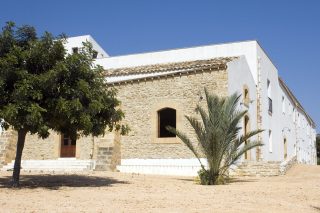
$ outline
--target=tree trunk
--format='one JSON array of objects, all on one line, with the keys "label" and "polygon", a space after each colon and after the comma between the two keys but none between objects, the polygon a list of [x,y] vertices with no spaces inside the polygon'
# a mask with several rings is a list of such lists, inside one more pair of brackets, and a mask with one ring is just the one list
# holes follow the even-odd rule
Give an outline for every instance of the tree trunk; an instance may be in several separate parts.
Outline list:
[{"label": "tree trunk", "polygon": [[24,146],[26,134],[28,132],[24,130],[19,130],[18,133],[18,138],[16,150],[16,154],[14,166],[13,170],[12,183],[12,187],[19,187],[20,172],[21,166],[21,159]]}]

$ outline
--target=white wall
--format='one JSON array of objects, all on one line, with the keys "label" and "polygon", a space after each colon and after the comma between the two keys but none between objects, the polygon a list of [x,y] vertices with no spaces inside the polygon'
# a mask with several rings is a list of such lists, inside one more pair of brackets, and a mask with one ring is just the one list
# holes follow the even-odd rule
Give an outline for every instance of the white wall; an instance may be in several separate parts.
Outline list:
[{"label": "white wall", "polygon": [[[240,101],[241,102],[238,106],[240,110],[248,110],[247,116],[248,115],[250,122],[250,131],[257,129],[257,110],[256,105],[257,101],[256,96],[256,85],[255,83],[249,67],[247,61],[243,55],[239,58],[228,63],[228,94],[230,95],[236,92],[240,95],[242,95]],[[245,84],[249,90],[249,95],[251,102],[248,106],[243,104],[243,90]],[[251,156],[251,160],[256,160],[256,148],[249,151]],[[240,124],[242,128],[242,134],[244,134],[244,120]],[[253,140],[257,140],[256,136],[251,139]]]},{"label": "white wall", "polygon": [[245,42],[240,42],[221,44],[204,46],[171,50],[154,52],[137,54],[105,58],[96,60],[96,64],[100,65],[107,69],[126,67],[130,67],[147,65],[163,63],[169,63],[189,61],[196,60],[200,60],[211,59],[216,57],[220,57],[245,56],[251,71],[254,79],[256,75],[256,61],[255,57],[256,53],[256,41],[243,41]]},{"label": "white wall", "polygon": [[[263,50],[256,41],[246,41],[240,42],[212,45],[188,48],[154,52],[129,55],[96,59],[95,63],[100,65],[107,69],[139,66],[163,63],[170,63],[197,60],[211,59],[217,57],[224,57],[241,56],[241,60],[236,60],[229,63],[229,94],[235,91],[242,92],[243,84],[246,83],[250,91],[250,99],[256,100],[249,106],[250,121],[251,129],[257,129],[257,115],[256,86],[261,84],[261,97],[262,127],[265,131],[261,134],[264,145],[262,148],[262,157],[264,161],[284,161],[284,137],[287,141],[287,150],[288,158],[297,154],[298,162],[313,163],[315,148],[314,144],[315,130],[308,121],[304,113],[301,111],[299,116],[303,125],[298,127],[297,120],[293,120],[292,112],[289,112],[288,106],[290,102],[291,107],[295,107],[296,105],[285,91],[279,84],[278,70]],[[272,114],[268,114],[268,103],[267,80],[270,80],[271,90],[271,96],[273,104],[273,110]],[[282,97],[285,98],[286,107],[286,112],[282,113]],[[269,144],[269,130],[272,130],[272,152]],[[134,78],[138,76],[126,76],[129,78]],[[260,73],[260,84],[259,84],[258,73]],[[108,80],[118,81],[118,78]],[[299,109],[296,109],[296,113],[299,113]],[[295,145],[297,148],[297,153],[295,151]],[[250,155],[254,156],[255,152]]]},{"label": "white wall", "polygon": [[66,41],[65,47],[67,51],[67,53],[72,54],[72,48],[76,47],[80,48],[83,47],[82,41],[83,42],[89,41],[92,45],[94,50],[98,52],[97,59],[103,58],[109,56],[95,40],[89,35],[83,35],[85,36],[80,36],[67,38],[67,43]]},{"label": "white wall", "polygon": [[[266,130],[263,134],[263,140],[265,143],[263,150],[263,159],[266,161],[284,161],[284,148],[283,141],[285,137],[287,140],[287,151],[288,157],[296,155],[299,162],[303,163],[314,164],[314,154],[311,154],[315,148],[311,139],[314,134],[307,133],[313,129],[314,129],[303,112],[297,108],[295,103],[280,85],[278,73],[277,69],[272,63],[261,47],[257,45],[258,68],[260,62],[261,72],[261,83],[262,91],[261,95],[262,103],[262,128]],[[273,104],[273,110],[272,114],[269,114],[268,109],[268,103],[267,80],[270,80],[271,86],[271,96]],[[273,143],[272,152],[270,152],[270,148],[268,142],[269,139],[268,130],[272,130],[272,141]],[[283,113],[282,106],[282,96],[285,100],[285,113]],[[295,115],[293,115],[292,109],[295,109]],[[300,118],[298,123],[298,113]],[[289,110],[289,102],[291,107]]]}]

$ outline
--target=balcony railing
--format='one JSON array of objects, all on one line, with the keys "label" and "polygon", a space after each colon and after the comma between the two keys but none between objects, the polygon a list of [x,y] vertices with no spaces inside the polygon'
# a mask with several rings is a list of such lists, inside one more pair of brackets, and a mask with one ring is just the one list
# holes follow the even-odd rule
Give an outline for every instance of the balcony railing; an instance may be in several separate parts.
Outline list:
[{"label": "balcony railing", "polygon": [[272,100],[269,96],[268,99],[268,112],[272,114],[273,111],[272,106]]}]

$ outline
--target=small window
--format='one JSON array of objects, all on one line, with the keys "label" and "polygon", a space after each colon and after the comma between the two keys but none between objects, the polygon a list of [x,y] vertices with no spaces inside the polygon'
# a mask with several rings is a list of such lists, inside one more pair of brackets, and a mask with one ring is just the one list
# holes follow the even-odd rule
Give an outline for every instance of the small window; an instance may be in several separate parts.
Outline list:
[{"label": "small window", "polygon": [[93,59],[96,59],[98,55],[98,52],[97,51],[93,51],[93,57],[92,55]]},{"label": "small window", "polygon": [[79,48],[77,47],[73,47],[72,49],[72,53],[75,54],[77,54],[79,52]]},{"label": "small window", "polygon": [[172,126],[170,127],[176,128],[176,110],[171,108],[165,108],[158,111],[158,138],[176,137],[175,134],[174,134],[170,132],[165,128],[168,126]]},{"label": "small window", "polygon": [[282,98],[282,113],[285,114],[285,99],[283,95]]},{"label": "small window", "polygon": [[62,135],[63,139],[63,145],[67,146],[70,145],[76,145],[76,140],[71,140],[71,138],[66,134],[64,134]]},{"label": "small window", "polygon": [[287,141],[285,137],[284,139],[284,143],[283,141],[284,145],[284,159],[286,160],[288,155],[287,154]]},{"label": "small window", "polygon": [[249,105],[250,101],[249,90],[247,86],[245,84],[243,91],[243,102],[245,105]]},{"label": "small window", "polygon": [[64,135],[63,139],[63,143],[65,146],[69,145],[69,142],[70,138],[68,136]]},{"label": "small window", "polygon": [[271,84],[270,80],[267,80],[267,89],[268,97],[271,98]]},{"label": "small window", "polygon": [[296,117],[295,113],[295,109],[293,107],[292,112],[292,117],[294,123],[295,121],[295,117]]},{"label": "small window", "polygon": [[269,141],[268,139],[269,145],[269,152],[272,153],[273,149],[272,135],[272,131],[270,129],[269,131]]},{"label": "small window", "polygon": [[273,110],[272,104],[271,91],[271,87],[270,80],[267,80],[267,86],[268,100],[268,111],[270,115],[272,114]]}]

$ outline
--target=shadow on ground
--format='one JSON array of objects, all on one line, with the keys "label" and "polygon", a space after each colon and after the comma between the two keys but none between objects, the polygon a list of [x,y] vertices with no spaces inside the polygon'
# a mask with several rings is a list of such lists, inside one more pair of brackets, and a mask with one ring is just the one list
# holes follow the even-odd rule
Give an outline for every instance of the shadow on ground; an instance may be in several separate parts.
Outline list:
[{"label": "shadow on ground", "polygon": [[320,207],[314,206],[310,206],[313,208],[319,211],[320,213]]},{"label": "shadow on ground", "polygon": [[[68,175],[62,175],[38,174],[36,175],[22,175],[20,178],[20,188],[45,188],[55,190],[59,189],[61,187],[109,187],[116,184],[128,184],[128,181],[121,181],[113,178],[107,177],[88,176],[84,175],[78,175],[74,174]],[[0,177],[0,188],[11,188],[10,181],[11,183],[11,176],[6,176],[4,177]]]},{"label": "shadow on ground", "polygon": [[[227,185],[233,183],[238,183],[255,182],[258,180],[256,179],[250,178],[250,179],[234,178],[230,178],[228,179],[227,179],[225,184],[223,185]],[[188,178],[178,178],[177,180],[192,182],[196,183],[195,184],[199,184],[199,185],[201,184],[197,183],[197,180],[196,179]]]},{"label": "shadow on ground", "polygon": [[229,178],[228,180],[227,178],[227,183],[225,184],[236,183],[245,183],[256,182],[257,180],[258,179],[250,178],[251,179],[245,178]]}]

